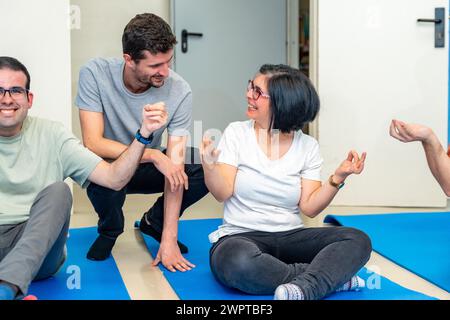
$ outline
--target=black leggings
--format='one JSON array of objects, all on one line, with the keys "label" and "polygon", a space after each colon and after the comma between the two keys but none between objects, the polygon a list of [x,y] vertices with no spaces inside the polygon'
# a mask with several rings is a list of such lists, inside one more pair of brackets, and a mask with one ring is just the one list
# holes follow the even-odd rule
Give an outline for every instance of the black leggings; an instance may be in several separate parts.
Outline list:
[{"label": "black leggings", "polygon": [[277,286],[291,282],[299,286],[305,295],[305,299],[314,300],[323,298],[336,290],[358,272],[369,260],[372,249],[371,242],[366,234],[356,229],[344,227],[325,227],[321,228],[303,228],[282,232],[248,232],[223,237],[210,248],[210,266],[213,273],[218,280],[225,285],[250,294],[273,294]]}]

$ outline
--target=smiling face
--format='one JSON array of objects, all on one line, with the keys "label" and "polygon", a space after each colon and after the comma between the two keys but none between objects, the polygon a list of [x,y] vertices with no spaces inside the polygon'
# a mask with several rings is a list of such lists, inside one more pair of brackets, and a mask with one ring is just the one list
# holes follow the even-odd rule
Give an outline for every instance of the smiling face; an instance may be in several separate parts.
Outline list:
[{"label": "smiling face", "polygon": [[[10,92],[5,92],[5,94],[0,96],[0,136],[13,136],[19,133],[22,127],[23,122],[27,116],[28,112],[32,105],[33,97],[32,93],[26,91],[22,94],[18,94],[15,92],[12,96]],[[27,78],[23,72],[5,68],[0,70],[0,87],[6,90],[10,90],[12,88],[26,88]]]},{"label": "smiling face", "polygon": [[270,105],[270,99],[268,95],[268,91],[267,84],[268,76],[259,74],[253,79],[253,89],[251,85],[250,85],[247,91],[247,95],[248,108],[246,113],[249,118],[254,120],[258,126],[262,128],[267,129],[269,125],[271,116]]},{"label": "smiling face", "polygon": [[124,55],[127,69],[127,74],[129,74],[133,83],[134,84],[141,88],[155,87],[158,88],[164,85],[165,80],[169,75],[169,70],[171,66],[174,54],[172,49],[165,53],[150,54],[149,50],[144,52],[144,58],[137,62],[131,59],[129,55]]}]

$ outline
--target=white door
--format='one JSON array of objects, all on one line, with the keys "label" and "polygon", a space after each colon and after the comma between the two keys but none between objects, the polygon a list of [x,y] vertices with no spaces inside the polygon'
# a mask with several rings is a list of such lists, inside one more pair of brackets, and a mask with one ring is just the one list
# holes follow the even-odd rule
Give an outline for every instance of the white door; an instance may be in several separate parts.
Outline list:
[{"label": "white door", "polygon": [[[445,48],[435,48],[435,23],[421,23],[416,20],[420,18],[435,19],[435,8],[442,7],[448,12],[448,0],[339,0],[320,0],[317,7],[318,31],[318,89],[321,97],[322,107],[318,122],[318,135],[324,160],[324,178],[332,173],[350,149],[368,152],[365,171],[361,176],[351,177],[333,203],[339,205],[409,206],[446,206],[446,198],[428,169],[422,146],[418,143],[404,144],[390,137],[388,133],[390,122],[392,118],[423,124],[432,127],[444,146],[447,146],[448,42],[445,38]],[[448,26],[446,13],[444,23]]]},{"label": "white door", "polygon": [[[197,122],[197,129],[190,144],[197,146],[200,142],[202,131],[213,128],[223,131],[229,122],[246,119],[245,113],[247,106],[245,97],[246,93],[247,80],[252,78],[262,64],[267,63],[286,63],[286,0],[172,0],[171,6],[173,27],[178,41],[176,48],[175,70],[192,86],[194,102],[193,121]],[[190,33],[202,33],[203,37],[189,36],[187,52],[182,53],[182,30],[186,30]],[[202,129],[198,128],[200,120]]]}]

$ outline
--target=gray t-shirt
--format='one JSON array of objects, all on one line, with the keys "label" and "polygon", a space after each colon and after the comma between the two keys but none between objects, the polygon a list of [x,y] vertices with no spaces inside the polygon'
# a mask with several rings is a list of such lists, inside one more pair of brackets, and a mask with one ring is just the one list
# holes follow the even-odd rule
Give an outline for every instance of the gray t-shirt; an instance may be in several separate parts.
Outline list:
[{"label": "gray t-shirt", "polygon": [[103,113],[104,121],[104,137],[128,145],[133,141],[136,131],[141,127],[143,106],[147,104],[153,104],[161,101],[165,103],[169,117],[166,126],[155,132],[153,142],[147,147],[160,148],[162,134],[167,126],[168,134],[172,136],[188,136],[190,127],[192,115],[192,94],[190,86],[185,80],[172,70],[170,70],[169,76],[165,81],[163,86],[159,88],[152,87],[143,93],[135,94],[129,91],[125,86],[123,81],[124,61],[116,58],[97,58],[90,61],[80,69],[78,91],[75,103],[80,109],[90,111]]}]

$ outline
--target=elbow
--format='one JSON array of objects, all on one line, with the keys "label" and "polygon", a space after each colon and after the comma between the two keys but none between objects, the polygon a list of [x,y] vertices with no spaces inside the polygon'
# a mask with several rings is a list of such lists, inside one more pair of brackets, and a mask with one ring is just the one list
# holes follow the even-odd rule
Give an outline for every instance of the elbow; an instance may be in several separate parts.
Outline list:
[{"label": "elbow", "polygon": [[230,198],[232,194],[230,193],[229,195],[228,193],[226,194],[215,193],[210,191],[210,192],[213,196],[218,202],[222,203],[229,199]]},{"label": "elbow", "polygon": [[450,183],[447,183],[447,181],[438,181],[441,188],[447,197],[450,197]]},{"label": "elbow", "polygon": [[218,202],[222,203],[228,199],[230,197],[226,197],[219,195],[218,195],[211,193]]},{"label": "elbow", "polygon": [[107,184],[110,185],[107,187],[115,191],[120,191],[126,186],[127,182],[126,180],[121,180],[115,181],[109,180],[111,181]]},{"label": "elbow", "polygon": [[444,189],[444,191],[447,197],[450,197],[450,187],[446,187],[448,188]]},{"label": "elbow", "polygon": [[233,190],[227,186],[219,185],[212,183],[207,179],[205,177],[205,182],[206,186],[209,191],[218,202],[222,203],[227,200],[232,196],[233,192]]},{"label": "elbow", "polygon": [[107,185],[108,188],[112,190],[117,192],[123,189],[125,185],[118,182],[109,182]]},{"label": "elbow", "polygon": [[124,185],[114,185],[110,188],[113,190],[117,192],[123,189]]},{"label": "elbow", "polygon": [[92,139],[83,137],[83,144],[86,148],[95,153],[97,148],[96,147],[98,144],[98,142]]},{"label": "elbow", "polygon": [[320,213],[313,210],[309,210],[308,208],[303,208],[299,207],[301,213],[307,217],[310,218],[314,218]]},{"label": "elbow", "polygon": [[313,218],[317,216],[318,215],[307,211],[301,211],[303,215],[304,215],[309,218]]},{"label": "elbow", "polygon": [[83,139],[83,144],[85,148],[86,148],[92,152],[94,152],[95,154],[95,150],[93,144],[88,140]]}]

